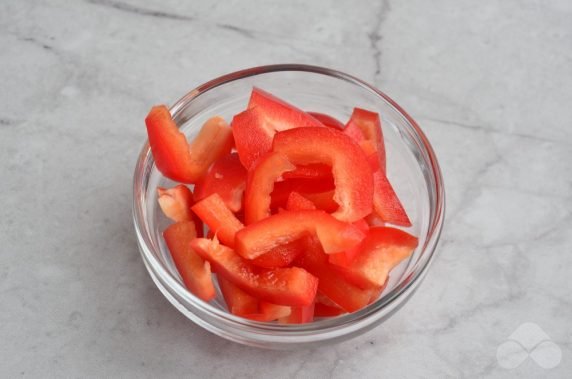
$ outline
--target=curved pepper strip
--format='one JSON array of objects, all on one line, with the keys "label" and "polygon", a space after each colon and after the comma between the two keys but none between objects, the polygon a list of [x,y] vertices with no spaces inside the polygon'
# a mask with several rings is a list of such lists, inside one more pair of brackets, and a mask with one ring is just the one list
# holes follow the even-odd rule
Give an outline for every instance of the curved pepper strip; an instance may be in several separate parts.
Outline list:
[{"label": "curved pepper strip", "polygon": [[332,215],[339,220],[349,222],[357,221],[372,212],[373,192],[373,175],[367,159],[359,146],[349,137],[342,132],[329,128],[319,128],[307,127],[283,131],[276,134],[273,143],[273,150],[284,154],[290,162],[296,165],[303,165],[317,163],[323,163],[331,166],[336,187],[334,198],[339,207]]},{"label": "curved pepper strip", "polygon": [[285,172],[297,169],[283,154],[275,152],[269,152],[258,160],[249,171],[248,176],[244,200],[245,220],[247,225],[267,217],[270,215],[271,196],[276,180]]},{"label": "curved pepper strip", "polygon": [[237,254],[231,249],[214,241],[206,239],[195,239],[189,244],[197,253],[210,262],[216,270],[217,274],[224,277],[250,295],[267,302],[278,305],[297,306],[307,306],[313,302],[317,291],[318,280],[312,275],[303,269],[297,267],[273,269],[261,272],[255,267]]},{"label": "curved pepper strip", "polygon": [[247,110],[236,115],[231,122],[233,132],[237,150],[241,161],[248,170],[260,156],[271,150],[273,136],[277,131],[302,127],[324,127],[324,125],[313,117],[303,111],[264,91],[256,87],[252,91]]},{"label": "curved pepper strip", "polygon": [[307,236],[316,236],[327,253],[335,253],[344,251],[355,246],[364,238],[365,234],[355,225],[340,221],[323,211],[317,210],[310,210],[306,211],[284,211],[247,226],[236,233],[235,242],[236,253],[247,259],[253,259],[277,247],[300,239]]},{"label": "curved pepper strip", "polygon": [[157,167],[161,173],[170,179],[185,183],[194,183],[201,179],[213,162],[221,156],[230,152],[233,143],[232,132],[222,117],[213,117],[206,122],[193,142],[189,145],[184,134],[180,132],[169,111],[164,105],[153,107],[145,120],[151,149]]}]

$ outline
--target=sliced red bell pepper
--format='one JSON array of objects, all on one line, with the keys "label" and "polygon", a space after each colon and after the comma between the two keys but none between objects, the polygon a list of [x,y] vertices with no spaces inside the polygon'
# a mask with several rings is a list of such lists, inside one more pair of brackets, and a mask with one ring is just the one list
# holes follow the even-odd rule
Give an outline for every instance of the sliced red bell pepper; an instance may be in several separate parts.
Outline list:
[{"label": "sliced red bell pepper", "polygon": [[260,220],[270,215],[271,195],[276,181],[285,172],[293,170],[296,168],[283,154],[275,152],[270,152],[260,157],[248,172],[248,176],[244,200],[245,220],[247,225]]},{"label": "sliced red bell pepper", "polygon": [[232,132],[221,117],[214,117],[208,120],[195,140],[189,145],[184,134],[180,132],[169,111],[164,105],[153,107],[145,120],[152,154],[158,169],[168,178],[185,183],[194,183],[202,177],[212,163],[220,156],[228,153],[232,147]]},{"label": "sliced red bell pepper", "polygon": [[216,193],[215,193],[196,203],[192,208],[192,209],[197,215],[215,234],[222,243],[230,247],[234,246],[236,232],[245,227],[228,208],[220,196]]},{"label": "sliced red bell pepper", "polygon": [[418,239],[401,230],[388,227],[373,227],[359,246],[359,252],[349,264],[344,264],[336,261],[336,265],[348,280],[357,285],[363,288],[381,287],[385,284],[390,270],[410,255],[418,244]]},{"label": "sliced red bell pepper", "polygon": [[299,239],[286,244],[277,246],[268,252],[261,255],[249,261],[253,264],[253,265],[266,268],[274,268],[287,267],[301,254],[305,251],[306,245],[304,239]]},{"label": "sliced red bell pepper", "polygon": [[292,191],[289,196],[286,205],[286,210],[290,211],[311,210],[315,210],[317,209],[313,202],[309,200],[297,192]]},{"label": "sliced red bell pepper", "polygon": [[325,211],[329,213],[335,212],[339,207],[338,203],[334,199],[335,193],[334,189],[329,191],[312,193],[303,193],[303,196],[312,202],[316,207],[318,209]]},{"label": "sliced red bell pepper", "polygon": [[176,222],[189,221],[193,221],[195,225],[197,236],[202,237],[203,235],[203,225],[201,220],[192,212],[191,208],[194,204],[193,193],[184,185],[181,184],[174,187],[167,189],[160,187],[157,188],[158,196],[158,202],[164,214],[170,219]]},{"label": "sliced red bell pepper", "polygon": [[194,205],[193,193],[184,185],[180,184],[169,189],[161,187],[157,187],[158,201],[159,205],[165,216],[175,222],[192,221],[194,215],[190,208]]},{"label": "sliced red bell pepper", "polygon": [[237,150],[241,161],[248,170],[259,156],[271,150],[273,136],[278,131],[294,128],[311,126],[318,127],[324,127],[319,121],[301,110],[258,88],[253,88],[247,110],[235,116],[232,122],[232,127]]},{"label": "sliced red bell pepper", "polygon": [[206,239],[194,239],[189,245],[216,268],[217,275],[223,276],[247,293],[263,301],[279,305],[298,306],[310,305],[314,300],[316,294],[318,280],[306,271],[297,267],[272,269],[265,271],[261,271],[227,247],[214,241]]},{"label": "sliced red bell pepper", "polygon": [[377,170],[381,169],[381,165],[377,149],[373,142],[368,140],[361,141],[363,142],[358,143],[364,153],[373,172],[377,171]]},{"label": "sliced red bell pepper", "polygon": [[379,170],[373,174],[374,182],[374,188],[373,203],[375,213],[385,222],[406,227],[411,226],[411,222],[399,199],[385,174]]},{"label": "sliced red bell pepper", "polygon": [[378,113],[358,108],[355,108],[346,127],[348,134],[357,127],[362,133],[364,139],[373,143],[376,147],[379,160],[379,166],[384,173],[386,170],[386,156],[380,117]]},{"label": "sliced red bell pepper", "polygon": [[366,140],[366,139],[362,131],[358,126],[359,125],[355,122],[348,122],[345,127],[343,131],[344,133],[350,137],[355,141],[359,143]]},{"label": "sliced red bell pepper", "polygon": [[306,165],[296,166],[296,169],[292,171],[286,172],[283,175],[284,180],[293,179],[318,179],[322,180],[333,181],[332,175],[332,171],[330,166],[323,164],[312,164]]},{"label": "sliced red bell pepper", "polygon": [[248,294],[232,283],[223,277],[218,277],[218,283],[227,306],[228,310],[234,315],[243,316],[249,314],[254,314],[258,312],[258,305],[259,301],[254,297]]},{"label": "sliced red bell pepper", "polygon": [[314,313],[315,303],[309,304],[311,305],[300,307],[291,307],[291,311],[289,315],[278,319],[280,323],[293,324],[300,324],[312,322],[314,318]]},{"label": "sliced red bell pepper", "polygon": [[346,313],[343,309],[322,293],[319,290],[316,297],[314,313],[314,317],[328,317],[337,316]]},{"label": "sliced red bell pepper", "polygon": [[221,157],[229,154],[234,144],[232,130],[223,118],[216,116],[207,120],[194,140],[190,143],[189,148],[191,156],[191,160],[197,169],[197,181],[203,177],[211,165]]},{"label": "sliced red bell pepper", "polygon": [[[329,262],[333,264],[337,264],[343,266],[348,266],[350,263],[360,251],[361,243],[343,252],[328,255]],[[365,218],[353,223],[356,227],[358,227],[366,236],[369,232],[370,228]]]},{"label": "sliced red bell pepper", "polygon": [[323,124],[328,127],[340,130],[344,130],[344,124],[337,119],[333,117],[326,114],[315,112],[307,112],[309,115],[315,118]]},{"label": "sliced red bell pepper", "polygon": [[165,241],[170,252],[174,263],[186,287],[196,296],[205,301],[212,300],[216,295],[211,275],[210,264],[201,258],[191,247],[190,242],[196,237],[195,226],[192,221],[185,221],[172,224],[163,232]]},{"label": "sliced red bell pepper", "polygon": [[332,176],[328,178],[321,179],[295,178],[286,180],[275,183],[273,191],[271,194],[271,209],[274,210],[280,207],[285,207],[288,198],[291,192],[295,191],[305,195],[304,196],[308,198],[308,194],[328,191],[332,191],[328,201],[328,204],[334,203],[334,211],[339,205],[333,201],[333,197],[335,185]]},{"label": "sliced red bell pepper", "polygon": [[255,223],[247,226],[236,234],[235,240],[236,252],[246,259],[253,259],[281,245],[312,235],[317,236],[326,253],[334,253],[344,251],[358,244],[364,237],[364,233],[354,225],[340,221],[320,210],[313,211],[300,211],[294,212],[286,211],[273,215]]},{"label": "sliced red bell pepper", "polygon": [[314,317],[333,317],[346,313],[342,308],[330,306],[323,304],[317,302],[315,305],[314,312]]},{"label": "sliced red bell pepper", "polygon": [[149,141],[154,160],[159,171],[167,177],[173,180],[181,182],[190,183],[196,180],[196,174],[189,150],[189,146],[185,135],[181,133],[173,120],[167,107],[161,105],[153,107],[145,119]]},{"label": "sliced red bell pepper", "polygon": [[369,304],[372,296],[372,290],[366,289],[362,289],[347,281],[337,270],[334,266],[328,263],[328,258],[318,243],[309,243],[306,253],[299,256],[295,263],[298,266],[305,269],[317,277],[319,281],[318,287],[321,292],[347,312],[352,312],[360,309]]},{"label": "sliced red bell pepper", "polygon": [[350,138],[342,132],[329,128],[321,128],[305,127],[278,132],[275,136],[273,143],[273,150],[285,154],[289,161],[296,165],[323,163],[331,166],[336,186],[334,199],[339,205],[338,210],[332,214],[341,221],[354,222],[366,216],[372,211],[373,187],[373,176],[366,157],[360,147]]},{"label": "sliced red bell pepper", "polygon": [[329,298],[320,291],[318,291],[316,297],[316,303],[318,303],[326,305],[333,307],[338,307],[339,309],[339,306]]},{"label": "sliced red bell pepper", "polygon": [[237,152],[222,157],[215,162],[204,177],[194,187],[194,195],[197,202],[211,195],[215,192],[219,194],[229,209],[234,212],[238,212],[242,207],[242,199],[246,185],[247,172],[240,162]]},{"label": "sliced red bell pepper", "polygon": [[288,317],[291,314],[293,307],[281,305],[274,304],[262,301],[259,304],[259,309],[258,313],[244,315],[244,317],[255,321],[268,322]]}]

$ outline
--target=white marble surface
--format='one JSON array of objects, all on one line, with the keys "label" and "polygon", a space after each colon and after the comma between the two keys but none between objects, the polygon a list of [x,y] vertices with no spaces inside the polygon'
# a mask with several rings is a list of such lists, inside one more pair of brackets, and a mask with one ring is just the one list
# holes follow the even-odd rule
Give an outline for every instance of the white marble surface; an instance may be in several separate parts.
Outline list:
[{"label": "white marble surface", "polygon": [[[0,3],[0,194],[0,377],[82,377],[86,376],[235,378],[521,377],[570,377],[572,370],[572,4],[569,0],[441,1],[278,1],[227,2],[159,0],[26,1],[4,0]],[[192,324],[168,303],[150,281],[137,250],[131,219],[131,178],[136,156],[146,137],[142,121],[150,105],[159,102],[171,103],[191,88],[220,74],[258,64],[297,62],[334,67],[373,82],[407,108],[427,132],[440,159],[447,187],[448,215],[439,255],[417,295],[393,318],[370,333],[342,344],[309,351],[284,352],[262,351],[227,342]],[[554,343],[546,351],[521,341],[541,363],[562,356],[555,368],[545,370],[530,358],[515,369],[504,368],[509,360],[497,360],[497,348],[525,321],[539,325]],[[524,334],[535,337],[529,324]]]}]

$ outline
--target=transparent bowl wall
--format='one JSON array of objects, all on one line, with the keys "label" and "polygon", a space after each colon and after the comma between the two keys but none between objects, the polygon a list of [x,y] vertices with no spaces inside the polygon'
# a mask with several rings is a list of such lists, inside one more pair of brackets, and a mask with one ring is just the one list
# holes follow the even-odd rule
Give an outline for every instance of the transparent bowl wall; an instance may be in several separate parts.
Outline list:
[{"label": "transparent bowl wall", "polygon": [[444,190],[440,171],[436,158],[428,141],[413,119],[386,95],[358,79],[343,73],[319,67],[299,65],[276,65],[248,69],[215,79],[189,92],[170,109],[177,124],[190,140],[195,136],[204,122],[214,115],[223,116],[229,123],[234,115],[244,110],[253,86],[259,87],[305,110],[325,113],[345,122],[355,106],[381,113],[387,154],[387,173],[413,224],[407,231],[419,237],[419,246],[408,260],[403,262],[391,272],[387,287],[378,300],[358,312],[333,318],[317,320],[309,324],[299,325],[254,322],[229,314],[219,292],[215,301],[206,304],[185,289],[172,261],[161,234],[169,222],[162,214],[157,203],[156,187],[161,186],[168,187],[176,184],[161,175],[156,168],[148,144],[144,146],[136,166],[134,180],[134,221],[140,250],[147,269],[159,289],[174,306],[195,323],[216,334],[233,341],[253,346],[280,349],[289,349],[303,345],[316,345],[344,340],[360,334],[374,327],[387,318],[401,306],[417,288],[432,259],[442,226],[444,213]]}]

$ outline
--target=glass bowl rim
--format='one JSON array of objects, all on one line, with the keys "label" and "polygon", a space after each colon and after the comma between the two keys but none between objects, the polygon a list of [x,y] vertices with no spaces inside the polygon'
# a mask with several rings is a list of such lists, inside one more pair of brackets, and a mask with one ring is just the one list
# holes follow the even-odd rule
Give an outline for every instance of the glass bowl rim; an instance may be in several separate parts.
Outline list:
[{"label": "glass bowl rim", "polygon": [[429,254],[420,267],[414,267],[405,285],[401,281],[389,292],[361,310],[340,316],[306,324],[290,325],[252,321],[229,313],[201,300],[188,291],[163,265],[152,253],[154,249],[151,238],[147,233],[143,205],[138,202],[138,191],[142,187],[144,170],[152,160],[148,139],[139,154],[133,177],[133,218],[139,246],[145,262],[156,270],[155,274],[188,303],[210,316],[215,317],[238,328],[252,328],[251,332],[265,334],[272,332],[273,336],[286,338],[313,335],[317,332],[326,334],[345,326],[353,325],[385,309],[400,297],[408,297],[421,281],[434,258],[437,245],[443,227],[445,210],[445,194],[442,173],[432,146],[415,120],[389,96],[361,79],[337,70],[318,66],[301,64],[275,64],[244,69],[220,76],[196,87],[182,97],[170,108],[170,112],[175,119],[185,106],[202,94],[227,83],[253,76],[277,72],[286,72],[290,71],[319,74],[346,81],[363,88],[380,97],[401,116],[405,119],[406,125],[419,140],[428,157],[430,170],[433,175],[435,194],[435,210],[427,231],[427,238],[423,247],[423,254]]}]

